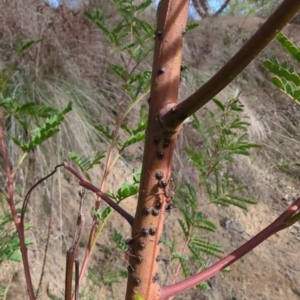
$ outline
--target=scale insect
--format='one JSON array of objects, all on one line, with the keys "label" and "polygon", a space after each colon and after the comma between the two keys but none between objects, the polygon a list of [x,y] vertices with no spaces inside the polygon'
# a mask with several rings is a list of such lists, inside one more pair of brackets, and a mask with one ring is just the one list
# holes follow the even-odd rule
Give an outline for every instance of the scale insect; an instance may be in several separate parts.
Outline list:
[{"label": "scale insect", "polygon": [[173,184],[173,179],[171,178],[166,182],[163,177],[164,176],[162,171],[157,171],[155,174],[155,178],[157,179],[159,187],[163,190],[163,193],[165,197],[166,201],[166,203],[168,203],[172,202],[173,199],[175,194],[175,188],[174,184],[171,185],[172,182]]},{"label": "scale insect", "polygon": [[137,262],[140,263],[144,260],[143,256],[141,255],[136,255],[132,254],[132,250],[133,251],[131,246],[129,246],[125,253],[125,255],[124,255],[126,260],[129,262],[131,257],[136,258]]},{"label": "scale insect", "polygon": [[152,282],[154,283],[158,281],[159,280],[159,276],[158,273],[157,274],[156,272],[152,278]]}]

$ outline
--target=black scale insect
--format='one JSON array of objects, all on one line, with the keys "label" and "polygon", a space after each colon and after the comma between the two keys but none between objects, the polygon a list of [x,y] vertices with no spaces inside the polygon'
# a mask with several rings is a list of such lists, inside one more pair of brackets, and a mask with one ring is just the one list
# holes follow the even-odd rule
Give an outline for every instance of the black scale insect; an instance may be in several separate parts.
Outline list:
[{"label": "black scale insect", "polygon": [[157,179],[159,187],[162,188],[164,196],[165,196],[167,204],[168,203],[172,202],[172,201],[174,197],[175,192],[174,191],[175,187],[169,187],[171,180],[172,182],[171,178],[167,183],[164,179],[163,176],[163,172],[161,171],[157,171],[155,174],[155,178]]},{"label": "black scale insect", "polygon": [[150,215],[152,211],[152,208],[149,207],[145,207],[143,211],[143,215],[146,216]]},{"label": "black scale insect", "polygon": [[160,75],[161,74],[165,73],[166,69],[165,67],[161,67],[158,71]]},{"label": "black scale insect", "polygon": [[134,257],[137,261],[139,263],[143,262],[144,259],[143,256],[139,255],[136,255],[132,254],[132,247],[129,246],[125,253],[125,258],[129,263],[130,257]]},{"label": "black scale insect", "polygon": [[158,216],[160,212],[160,210],[156,208],[153,208],[152,213],[153,216]]},{"label": "black scale insect", "polygon": [[156,228],[154,227],[150,227],[149,229],[149,233],[152,237],[153,236],[156,234]]},{"label": "black scale insect", "polygon": [[156,153],[157,158],[159,159],[163,159],[164,155],[164,152],[162,150],[158,150]]},{"label": "black scale insect", "polygon": [[159,280],[159,276],[158,273],[157,274],[156,272],[152,278],[152,282],[154,283],[158,281]]},{"label": "black scale insect", "polygon": [[163,37],[163,30],[157,30],[156,33],[157,37],[160,39],[164,38]]},{"label": "black scale insect", "polygon": [[144,250],[146,246],[146,243],[143,241],[139,241],[138,243],[138,247],[140,250]]},{"label": "black scale insect", "polygon": [[133,274],[132,277],[133,275],[133,279],[136,286],[140,286],[142,282],[141,277],[140,279],[137,275]]},{"label": "black scale insect", "polygon": [[146,227],[142,229],[141,233],[143,237],[147,237],[148,236],[150,232],[149,228],[146,228]]}]

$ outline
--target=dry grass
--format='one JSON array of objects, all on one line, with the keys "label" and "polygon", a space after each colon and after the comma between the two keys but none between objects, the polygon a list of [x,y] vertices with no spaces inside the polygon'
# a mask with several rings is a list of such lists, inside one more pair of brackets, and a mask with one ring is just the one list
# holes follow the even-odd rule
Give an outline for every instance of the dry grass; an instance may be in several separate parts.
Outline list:
[{"label": "dry grass", "polygon": [[[76,10],[71,10],[64,6],[54,9],[45,4],[41,4],[40,1],[2,1],[0,5],[1,13],[0,18],[1,46],[1,59],[7,62],[12,61],[15,57],[14,51],[19,44],[27,40],[35,40],[42,39],[43,41],[28,51],[23,57],[19,58],[18,66],[25,69],[27,75],[38,77],[54,73],[62,75],[67,74],[77,75],[79,77],[94,70],[94,65],[92,61],[97,61],[98,67],[103,61],[103,41],[99,32],[88,19],[83,16],[84,6]],[[91,55],[82,55],[84,52]]]},{"label": "dry grass", "polygon": [[[250,140],[262,144],[262,148],[254,152],[255,154],[251,160],[240,160],[234,168],[237,178],[241,178],[247,182],[252,190],[256,190],[254,196],[264,195],[263,199],[267,199],[271,195],[275,197],[282,197],[284,192],[280,192],[276,185],[277,176],[282,173],[292,176],[284,180],[297,179],[299,175],[297,164],[299,160],[299,124],[300,107],[282,93],[278,91],[266,79],[270,76],[263,68],[261,64],[263,59],[277,57],[282,63],[285,59],[292,64],[296,65],[274,40],[254,62],[250,64],[234,82],[216,97],[224,101],[232,97],[236,90],[242,91],[241,101],[245,107],[245,113],[250,119],[251,126],[249,130]],[[185,48],[184,61],[190,69],[187,85],[181,88],[181,99],[185,98],[190,91],[196,90],[199,85],[209,79],[218,68],[234,54],[237,50],[265,20],[259,18],[241,17],[225,18],[221,17],[213,21],[205,20],[206,24],[195,30],[191,37],[187,36],[188,43]],[[288,25],[284,31],[292,40],[297,41],[299,26]],[[256,177],[263,178],[269,178],[267,183],[264,179],[255,183]],[[268,188],[264,188],[265,183]]]}]

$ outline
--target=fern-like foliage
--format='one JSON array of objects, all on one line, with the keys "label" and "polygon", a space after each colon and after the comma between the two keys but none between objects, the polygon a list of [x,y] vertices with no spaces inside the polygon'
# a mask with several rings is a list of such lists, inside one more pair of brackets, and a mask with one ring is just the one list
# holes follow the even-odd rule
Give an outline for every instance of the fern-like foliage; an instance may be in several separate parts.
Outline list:
[{"label": "fern-like foliage", "polygon": [[87,156],[85,157],[79,155],[75,153],[71,152],[68,153],[68,158],[72,160],[84,173],[88,180],[91,180],[90,176],[88,175],[87,171],[95,166],[95,165],[100,164],[102,158],[106,157],[105,156],[104,152],[100,152],[98,151],[95,155],[94,157]]},{"label": "fern-like foliage", "polygon": [[201,209],[197,196],[197,192],[194,186],[189,183],[190,182],[185,181],[183,186],[180,189],[174,202],[183,216],[183,218],[178,219],[178,221],[186,241],[190,254],[190,255],[174,252],[175,246],[175,241],[171,244],[165,241],[164,244],[170,251],[172,260],[178,259],[185,277],[189,277],[192,273],[193,268],[195,270],[195,261],[200,269],[206,268],[208,265],[206,261],[207,256],[217,256],[223,252],[222,248],[215,243],[210,242],[209,238],[202,237],[208,232],[216,232],[217,226],[211,221],[200,211]]},{"label": "fern-like foliage", "polygon": [[[121,153],[128,147],[145,139],[145,130],[147,126],[147,115],[145,106],[140,106],[140,119],[132,123],[133,120],[125,118],[140,101],[146,97],[150,89],[151,71],[141,69],[141,64],[153,49],[153,37],[156,30],[140,16],[145,9],[150,6],[152,1],[148,0],[140,1],[138,5],[134,0],[113,0],[116,11],[114,16],[120,17],[118,22],[111,22],[112,15],[107,15],[99,9],[95,9],[93,13],[86,12],[85,15],[100,29],[107,39],[112,47],[114,47],[120,58],[120,63],[115,61],[107,63],[119,82],[121,81],[123,90],[126,96],[132,102],[123,109],[121,127],[126,134],[126,138],[118,136],[116,144],[120,153]],[[114,130],[103,124],[99,124],[94,127],[109,141],[112,141],[114,134]],[[131,61],[128,65],[128,57]]]},{"label": "fern-like foliage", "polygon": [[[277,58],[270,60],[264,60],[263,63],[264,67],[273,74],[276,75],[271,78],[271,82],[279,89],[285,93],[289,96],[299,104],[300,104],[300,72],[295,71],[294,66],[288,66],[286,61],[280,63]],[[276,39],[287,52],[291,55],[293,59],[295,59],[297,63],[300,63],[300,48],[287,38],[283,33],[279,33],[276,38]]]},{"label": "fern-like foliage", "polygon": [[114,231],[113,236],[112,234],[112,239],[115,243],[117,248],[123,251],[124,253],[128,247],[127,242],[126,244],[126,239],[118,232]]},{"label": "fern-like foliage", "polygon": [[[19,148],[21,148],[24,152],[28,152],[48,139],[54,135],[59,132],[59,126],[63,121],[65,116],[68,112],[72,110],[72,103],[70,102],[66,108],[62,110],[56,110],[50,107],[46,106],[33,102],[26,103],[21,105],[17,103],[18,102],[11,98],[5,98],[1,97],[0,106],[4,108],[5,112],[9,115],[14,117],[24,129],[28,136],[29,141],[25,142],[23,137],[8,136]],[[35,128],[31,130],[32,122],[36,123],[35,124]]]},{"label": "fern-like foliage", "polygon": [[[20,251],[19,253],[20,246],[20,242],[16,231],[12,229],[13,218],[10,212],[6,208],[6,204],[5,195],[1,190],[0,199],[0,267],[3,262],[8,260],[21,262],[22,258]],[[33,240],[26,238],[24,244],[29,245],[33,244]],[[32,226],[32,224],[26,224],[24,229],[29,230]],[[19,214],[21,213],[21,209],[17,209],[17,213]]]},{"label": "fern-like foliage", "polygon": [[250,156],[250,149],[259,147],[259,145],[248,141],[248,135],[247,131],[250,124],[239,115],[244,110],[236,97],[224,104],[216,99],[212,99],[216,106],[216,110],[210,110],[206,108],[208,118],[207,123],[211,125],[207,128],[201,124],[197,116],[194,116],[194,121],[193,126],[200,135],[203,140],[203,145],[200,149],[192,148],[185,148],[190,162],[199,172],[200,184],[204,186],[207,194],[211,202],[217,204],[224,206],[234,205],[246,210],[248,204],[256,203],[250,199],[241,196],[241,192],[248,187],[242,183],[234,183],[229,174],[229,165],[240,155]]},{"label": "fern-like foliage", "polygon": [[[230,166],[236,159],[239,155],[249,156],[251,149],[260,146],[248,141],[248,128],[250,124],[247,122],[247,118],[240,116],[243,111],[243,107],[239,101],[237,96],[224,103],[216,99],[212,99],[215,105],[214,109],[205,108],[206,112],[204,119],[200,121],[198,117],[194,115],[194,121],[192,125],[197,133],[197,139],[202,139],[199,148],[193,147],[186,148],[186,152],[190,163],[195,168],[199,175],[199,185],[197,188],[187,181],[183,182],[178,191],[174,200],[175,204],[182,215],[178,220],[188,250],[184,253],[180,253],[176,252],[176,243],[174,239],[171,243],[164,239],[163,244],[169,250],[172,260],[179,262],[183,275],[187,277],[201,269],[205,269],[210,265],[211,257],[220,257],[223,253],[222,247],[213,241],[210,234],[217,230],[216,224],[207,218],[203,212],[203,204],[198,201],[198,190],[204,191],[211,204],[215,204],[226,207],[232,205],[247,210],[247,205],[256,203],[253,200],[243,196],[243,192],[248,187],[244,184],[239,182],[234,182],[230,176]],[[209,288],[208,283],[202,283],[196,287],[203,289]]]}]

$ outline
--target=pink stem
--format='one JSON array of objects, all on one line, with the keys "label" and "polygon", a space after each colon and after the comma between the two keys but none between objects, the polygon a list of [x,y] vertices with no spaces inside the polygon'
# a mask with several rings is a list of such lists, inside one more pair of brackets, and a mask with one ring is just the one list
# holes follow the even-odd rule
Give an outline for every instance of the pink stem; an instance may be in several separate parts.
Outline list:
[{"label": "pink stem", "polygon": [[35,300],[36,299],[33,288],[31,277],[29,264],[27,252],[27,247],[25,243],[24,228],[24,224],[20,220],[17,215],[14,200],[14,190],[13,186],[14,180],[7,156],[6,147],[4,139],[3,126],[3,112],[0,108],[0,146],[4,163],[5,171],[6,169],[7,183],[7,187],[9,195],[8,199],[7,199],[16,228],[18,235],[20,243],[20,250],[21,250],[23,266],[26,280],[27,289],[29,296],[31,300]]},{"label": "pink stem", "polygon": [[107,196],[99,189],[87,181],[87,179],[78,173],[66,162],[65,163],[64,161],[63,166],[80,180],[79,184],[83,187],[94,192],[95,193],[100,197],[110,206],[115,210],[123,217],[127,220],[130,225],[132,225],[134,220],[134,218],[121,207],[115,202]]},{"label": "pink stem", "polygon": [[245,255],[269,237],[275,233],[287,227],[286,222],[299,210],[300,204],[300,197],[291,205],[274,221],[268,226],[255,236],[240,247],[224,258],[205,270],[192,276],[189,278],[177,283],[167,286],[161,287],[161,294],[159,299],[164,299],[184,291],[210,278]]}]

